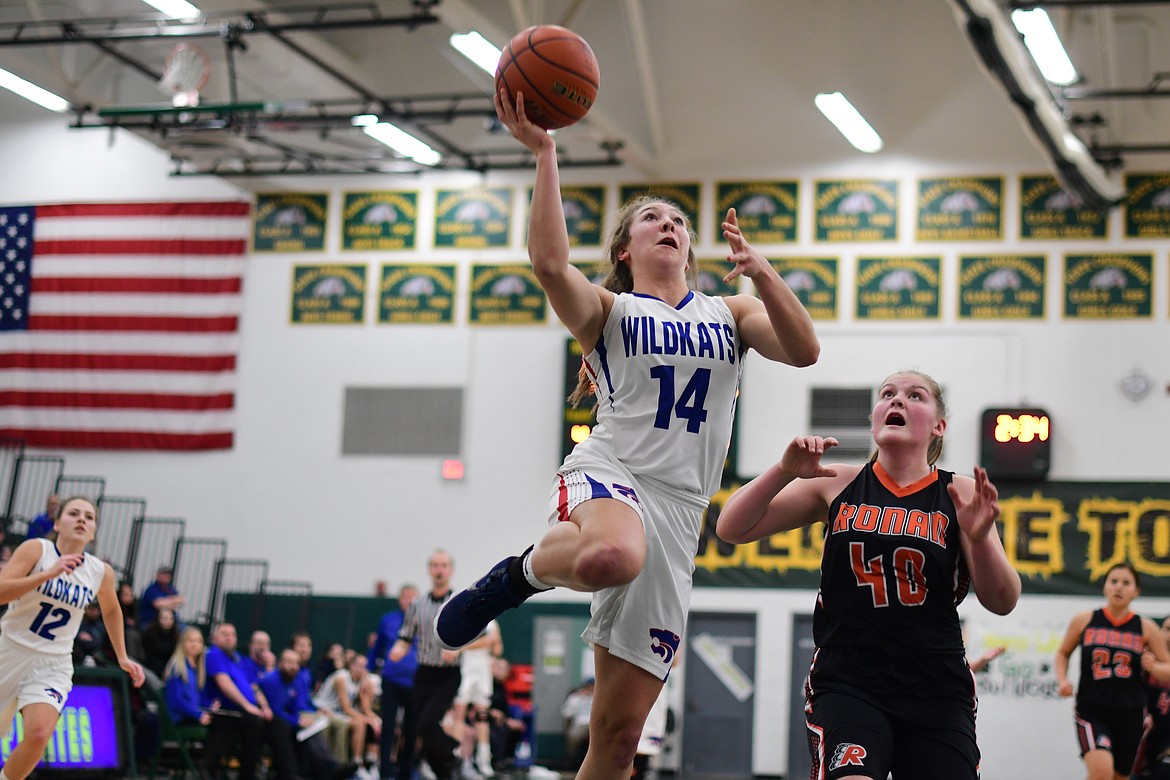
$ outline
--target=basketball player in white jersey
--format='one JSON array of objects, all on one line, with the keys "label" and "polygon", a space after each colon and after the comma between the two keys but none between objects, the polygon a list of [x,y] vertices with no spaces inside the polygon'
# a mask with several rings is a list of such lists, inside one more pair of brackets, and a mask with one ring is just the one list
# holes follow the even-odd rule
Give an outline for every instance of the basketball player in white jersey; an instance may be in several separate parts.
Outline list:
[{"label": "basketball player in white jersey", "polygon": [[124,625],[112,567],[84,550],[95,537],[97,517],[95,506],[85,498],[71,498],[62,504],[54,526],[56,539],[28,539],[20,545],[0,574],[0,602],[10,605],[0,622],[0,734],[7,734],[17,711],[23,718],[23,740],[10,754],[0,774],[0,780],[23,780],[36,768],[55,729],[61,711],[73,686],[72,648],[86,606],[96,598],[120,667],[129,674],[135,687],[143,684],[143,668],[126,655]]},{"label": "basketball player in white jersey", "polygon": [[525,118],[522,94],[511,104],[501,92],[495,100],[500,120],[537,157],[528,239],[530,262],[555,312],[582,347],[587,378],[597,397],[598,424],[589,438],[576,446],[557,474],[551,499],[550,528],[535,548],[500,562],[483,578],[451,600],[437,617],[434,628],[443,644],[454,649],[472,642],[491,619],[541,590],[557,586],[593,593],[592,617],[583,637],[594,646],[596,686],[588,752],[578,778],[629,778],[644,720],[659,694],[683,635],[703,514],[711,494],[718,490],[731,432],[743,358],[750,347],[769,359],[795,366],[812,365],[820,352],[810,315],[766,259],[745,241],[732,208],[721,226],[733,266],[725,278],[751,277],[758,295],[709,296],[691,289],[694,276],[693,230],[678,205],[651,196],[624,206],[607,248],[612,271],[603,285],[595,285],[569,261],[569,239],[561,198],[554,138]]}]

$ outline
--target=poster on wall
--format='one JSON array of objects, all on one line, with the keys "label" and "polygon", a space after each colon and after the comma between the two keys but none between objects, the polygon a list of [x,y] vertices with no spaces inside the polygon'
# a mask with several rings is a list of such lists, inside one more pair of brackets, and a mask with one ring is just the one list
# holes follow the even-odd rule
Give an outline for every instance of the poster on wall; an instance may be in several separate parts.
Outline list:
[{"label": "poster on wall", "polygon": [[565,342],[565,359],[564,382],[561,395],[563,407],[561,438],[561,461],[567,456],[574,446],[587,438],[596,424],[596,415],[594,409],[597,399],[592,395],[583,398],[576,407],[568,399],[573,393],[578,385],[583,358],[582,348],[575,338],[567,338]]},{"label": "poster on wall", "polygon": [[[1170,596],[1170,547],[1165,542],[1170,529],[1170,482],[1002,482],[997,483],[1001,513],[998,524],[1009,563],[1023,576],[1025,593],[1100,595],[1104,576],[1115,563],[1129,560],[1143,577],[1142,596]],[[714,495],[705,517],[696,558],[695,586],[817,588],[826,524],[821,523],[776,534],[753,543],[738,545],[723,543],[714,533],[720,510],[737,485],[733,485]],[[929,532],[925,527],[905,532]]]},{"label": "poster on wall", "polygon": [[1056,178],[1049,175],[1020,176],[1020,238],[1026,240],[1076,239],[1106,239],[1108,235],[1108,212],[1086,208],[1077,196],[1064,190]]},{"label": "poster on wall", "polygon": [[342,249],[372,251],[414,249],[416,240],[418,212],[418,193],[413,191],[365,191],[344,193],[342,217]]},{"label": "poster on wall", "polygon": [[592,283],[600,286],[604,286],[604,282],[608,275],[613,265],[607,260],[598,260],[596,261],[575,261],[570,264],[580,270]]},{"label": "poster on wall", "polygon": [[456,288],[456,266],[415,263],[382,264],[378,292],[378,322],[385,324],[451,324],[454,320],[454,304]]},{"label": "poster on wall", "polygon": [[799,182],[794,180],[719,182],[716,187],[715,213],[713,217],[713,235],[716,241],[723,241],[722,223],[729,208],[735,208],[737,219],[742,233],[749,242],[756,245],[767,244],[792,243],[796,242],[799,195]]},{"label": "poster on wall", "polygon": [[1045,313],[1046,255],[988,255],[984,256],[960,256],[958,318],[973,320],[1044,320]]},{"label": "poster on wall", "polygon": [[512,188],[473,188],[458,190],[438,190],[436,194],[436,208],[434,242],[436,248],[491,248],[508,246],[512,209]]},{"label": "poster on wall", "polygon": [[364,306],[366,295],[367,265],[339,264],[294,265],[293,270],[291,305],[291,323],[296,324],[361,324],[364,320]]},{"label": "poster on wall", "polygon": [[1124,235],[1129,238],[1163,238],[1170,237],[1170,173],[1142,173],[1125,175],[1126,198],[1124,205]]},{"label": "poster on wall", "polygon": [[1064,317],[1071,319],[1149,319],[1152,315],[1152,289],[1153,259],[1151,254],[1126,254],[1074,254],[1065,256],[1063,277],[1064,295]]},{"label": "poster on wall", "polygon": [[936,320],[940,318],[940,279],[941,257],[886,256],[882,257],[861,257],[857,260],[855,315],[857,320]]},{"label": "poster on wall", "polygon": [[697,259],[697,290],[708,295],[719,296],[736,295],[739,291],[740,277],[735,278],[729,283],[724,281],[724,277],[735,267],[724,258],[707,258]]},{"label": "poster on wall", "polygon": [[252,249],[253,253],[272,252],[302,252],[323,251],[325,246],[329,194],[325,193],[259,193],[257,197],[254,218]]},{"label": "poster on wall", "polygon": [[920,242],[939,241],[975,241],[998,240],[1002,238],[1004,178],[990,176],[984,177],[919,178],[917,185],[917,217],[916,240]]},{"label": "poster on wall", "polygon": [[816,182],[814,200],[815,240],[819,242],[892,242],[898,239],[898,208],[899,186],[897,180],[825,180]]},{"label": "poster on wall", "polygon": [[653,195],[675,202],[683,211],[689,220],[693,230],[698,234],[699,228],[699,216],[701,187],[699,183],[654,183],[650,184],[626,184],[621,186],[619,192],[619,204],[624,205],[634,198],[644,195]]},{"label": "poster on wall", "polygon": [[[570,247],[601,247],[603,239],[602,234],[605,211],[605,186],[574,186],[562,185],[561,190],[562,203]],[[532,188],[528,188],[527,195],[529,204],[532,198]]]},{"label": "poster on wall", "polygon": [[840,285],[839,268],[839,259],[835,257],[793,257],[770,259],[770,263],[797,297],[813,319],[820,321],[832,321],[837,319],[838,307],[838,294]]},{"label": "poster on wall", "polygon": [[473,324],[494,324],[521,325],[540,324],[546,322],[546,296],[529,264],[473,264],[471,270],[471,288],[469,321]]}]

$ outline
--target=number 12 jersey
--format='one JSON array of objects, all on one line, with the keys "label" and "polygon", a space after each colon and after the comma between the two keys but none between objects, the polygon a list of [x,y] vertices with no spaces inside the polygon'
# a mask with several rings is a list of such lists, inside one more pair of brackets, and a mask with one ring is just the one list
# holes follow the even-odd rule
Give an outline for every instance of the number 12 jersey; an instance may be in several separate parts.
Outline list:
[{"label": "number 12 jersey", "polygon": [[[96,556],[86,553],[81,565],[69,573],[56,576],[10,602],[8,610],[0,621],[0,634],[8,640],[27,648],[52,655],[67,655],[71,653],[86,605],[95,599],[105,574],[105,563]],[[50,569],[62,557],[53,541],[45,539],[36,539],[41,548],[41,556],[32,569],[33,574]]]}]

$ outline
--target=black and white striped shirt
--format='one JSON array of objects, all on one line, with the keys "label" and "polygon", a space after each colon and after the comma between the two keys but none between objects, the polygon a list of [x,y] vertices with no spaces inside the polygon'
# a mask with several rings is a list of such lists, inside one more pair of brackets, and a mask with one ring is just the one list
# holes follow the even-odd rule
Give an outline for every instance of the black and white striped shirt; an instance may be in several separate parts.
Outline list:
[{"label": "black and white striped shirt", "polygon": [[443,649],[433,628],[434,621],[440,610],[455,595],[453,590],[440,598],[431,593],[415,598],[406,613],[398,637],[415,645],[419,665],[434,667],[458,667],[460,663],[457,657],[454,661],[445,661],[442,657]]}]

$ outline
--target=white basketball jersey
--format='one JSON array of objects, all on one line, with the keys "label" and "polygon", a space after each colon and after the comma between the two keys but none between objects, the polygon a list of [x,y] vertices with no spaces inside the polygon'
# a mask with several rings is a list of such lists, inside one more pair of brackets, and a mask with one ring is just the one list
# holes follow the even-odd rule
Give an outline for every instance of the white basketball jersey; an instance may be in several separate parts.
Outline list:
[{"label": "white basketball jersey", "polygon": [[[82,564],[71,573],[58,575],[12,601],[0,622],[0,632],[6,639],[28,648],[51,655],[66,655],[71,653],[86,606],[95,599],[105,574],[105,563],[95,556],[86,552]],[[41,557],[30,573],[44,571],[53,567],[61,556],[54,542],[46,539],[36,539],[42,548]]]},{"label": "white basketball jersey", "polygon": [[676,308],[659,299],[635,293],[618,294],[595,349],[586,357],[586,367],[596,387],[598,425],[577,450],[588,452],[596,448],[619,459],[633,475],[647,476],[682,490],[708,497],[717,492],[728,449],[744,354],[734,318],[724,299],[691,291]]}]

